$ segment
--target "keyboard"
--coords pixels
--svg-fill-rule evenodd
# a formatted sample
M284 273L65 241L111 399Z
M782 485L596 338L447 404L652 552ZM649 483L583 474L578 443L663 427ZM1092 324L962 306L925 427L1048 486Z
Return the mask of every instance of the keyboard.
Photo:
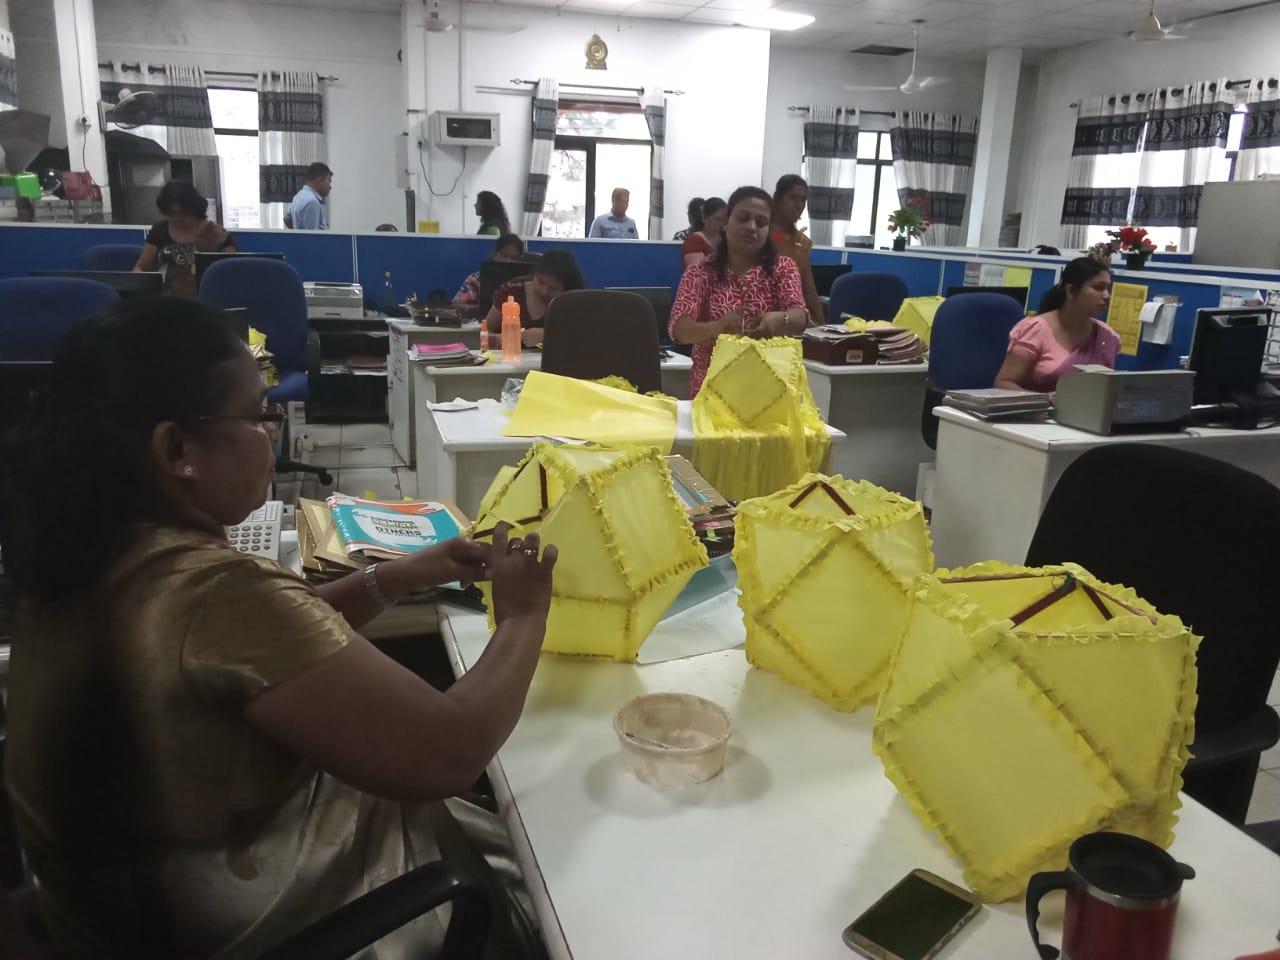
M279 555L282 508L282 502L273 500L266 502L252 513L241 523L225 528L228 542L233 548L241 552L277 560Z

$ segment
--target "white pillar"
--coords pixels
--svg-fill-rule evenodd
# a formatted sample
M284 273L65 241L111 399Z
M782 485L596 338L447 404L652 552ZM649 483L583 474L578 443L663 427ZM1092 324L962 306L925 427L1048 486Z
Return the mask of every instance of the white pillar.
M969 247L996 247L1002 218L1022 57L1022 50L1014 48L1001 48L990 51L987 57L984 87L975 158L973 187L970 203L967 243Z
M428 194L420 169L418 143L422 136L423 125L426 117L426 85L424 32L421 27L427 8L423 5L405 2L402 8L401 56L405 93L404 143L401 156L405 171L402 181L406 189L415 190L415 230L417 219L427 219L427 207L424 201Z
M70 166L74 169L87 169L103 189L103 211L105 219L110 220L110 212L104 132L100 127L97 103L101 98L99 77L95 19L92 0L53 0L54 19Z

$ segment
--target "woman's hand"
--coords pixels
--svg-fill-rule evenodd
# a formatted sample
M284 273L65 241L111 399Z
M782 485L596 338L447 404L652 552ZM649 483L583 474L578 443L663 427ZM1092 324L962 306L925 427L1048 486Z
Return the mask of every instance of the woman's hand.
M408 568L407 580L412 585L409 589L421 589L455 581L467 584L483 581L489 579L488 566L493 549L489 544L462 538L452 538L414 553L398 561Z
M743 335L747 333L744 315L741 308L735 308L724 315L718 322L721 334L738 335Z
M755 335L761 337L780 337L788 335L787 315L786 311L772 311L762 314L759 318Z
M523 329L521 336L522 346L527 349L532 349L536 348L542 343L544 331L542 327Z
M494 530L492 550L488 567L493 586L493 610L495 623L499 625L511 618L528 618L545 621L549 611L552 588L552 572L559 552L554 545L546 545L539 560L539 535L532 533L523 538L508 539L511 526L501 522Z

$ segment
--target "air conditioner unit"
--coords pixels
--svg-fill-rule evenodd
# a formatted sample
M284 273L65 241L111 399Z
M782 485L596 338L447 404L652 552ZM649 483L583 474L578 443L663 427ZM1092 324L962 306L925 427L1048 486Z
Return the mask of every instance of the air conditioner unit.
M500 116L495 113L477 113L437 111L430 116L429 140L435 146L467 146L496 147L500 145Z

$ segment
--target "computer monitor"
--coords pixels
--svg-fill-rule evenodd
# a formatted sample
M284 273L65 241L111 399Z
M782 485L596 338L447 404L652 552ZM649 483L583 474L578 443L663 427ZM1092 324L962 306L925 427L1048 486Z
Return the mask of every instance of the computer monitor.
M498 288L504 284L518 278L532 276L536 267L536 261L522 260L511 261L503 260L487 259L481 262L479 274L479 304L486 314L493 305L493 298Z
M1272 313L1268 308L1242 308L1238 309L1202 309L1197 311L1189 362L1190 369L1195 373L1193 400L1195 404L1251 403L1257 395Z
M51 381L53 361L0 361L0 436L21 424L26 417L36 396L47 392Z
M285 256L284 252L195 252L194 261L196 282L198 287L206 270L214 263L223 260L237 258L263 258L283 261Z
M966 286L952 286L947 289L947 297L958 295L976 293L990 293L1003 294L1012 298L1025 310L1029 293L1029 287Z
M66 277L88 279L103 283L117 292L123 298L160 294L163 290L163 274L157 271L101 271L40 269L29 271L31 277Z
M853 270L851 264L812 264L812 271L817 293L821 297L829 297L832 285L838 277Z
M654 287L609 287L604 289L615 291L632 293L641 296L649 302L654 310L658 332L658 342L663 345L671 344L671 338L668 329L672 305L672 290L668 287Z
M248 309L243 307L221 308L221 312L228 327L235 336L248 345L250 327Z

